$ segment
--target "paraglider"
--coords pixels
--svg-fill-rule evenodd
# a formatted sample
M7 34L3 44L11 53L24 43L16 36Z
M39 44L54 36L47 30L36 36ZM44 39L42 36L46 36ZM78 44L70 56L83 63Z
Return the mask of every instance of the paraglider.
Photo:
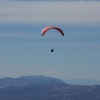
M53 29L54 29L61 33L62 36L64 36L64 32L59 28L54 26L49 26L47 27L46 27L42 30L41 35L44 36L44 35L48 30ZM54 49L51 49L51 52L54 52Z
M55 29L60 32L63 37L64 35L64 33L60 28L52 26L47 26L49 27L46 27L42 30L41 35L44 36L44 35L47 31L51 29Z

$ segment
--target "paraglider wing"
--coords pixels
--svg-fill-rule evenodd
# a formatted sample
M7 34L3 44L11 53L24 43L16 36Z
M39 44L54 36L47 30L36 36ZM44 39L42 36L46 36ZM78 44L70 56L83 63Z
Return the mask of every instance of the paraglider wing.
M45 27L42 31L42 33L41 31L42 37L48 30L52 29L55 29L59 31L63 37L64 35L64 33L60 28L52 26L48 26L50 27Z

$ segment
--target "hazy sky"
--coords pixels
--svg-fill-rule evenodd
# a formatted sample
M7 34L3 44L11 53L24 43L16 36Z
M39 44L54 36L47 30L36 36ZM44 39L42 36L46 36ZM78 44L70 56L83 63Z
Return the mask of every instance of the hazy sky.
M31 1L25 0L27 1L13 0L0 0L0 77L17 77L27 75L41 75L54 77L58 78L69 79L81 79L85 78L98 79L100 80L100 26L100 1L74 1L76 0L70 1L52 1L46 0L48 1ZM42 38L41 33L42 29L47 26L56 26L60 28L64 31L65 36L63 38L61 35L58 31L54 30L49 30ZM50 51L52 47L56 50L52 53Z

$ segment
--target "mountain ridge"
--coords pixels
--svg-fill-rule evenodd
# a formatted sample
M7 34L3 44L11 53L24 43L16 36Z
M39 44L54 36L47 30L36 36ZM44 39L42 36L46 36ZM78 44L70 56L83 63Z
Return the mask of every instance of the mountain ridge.
M13 86L19 87L20 86L24 86L31 83L39 84L43 84L52 82L59 83L65 83L59 79L50 77L46 77L41 75L38 76L32 75L28 76L23 76L16 78L12 78L8 77L2 78L0 80L0 88L3 88Z

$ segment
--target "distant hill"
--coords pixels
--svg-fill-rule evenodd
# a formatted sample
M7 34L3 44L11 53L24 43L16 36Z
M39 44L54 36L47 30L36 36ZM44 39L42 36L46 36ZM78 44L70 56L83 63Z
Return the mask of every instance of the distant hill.
M100 80L87 79L68 79L70 80L64 79L60 79L66 83L74 85L100 85Z
M60 80L55 78L47 77L41 76L43 75L38 76L32 75L34 76L24 76L16 78L9 78L11 77L1 78L0 81L0 88L3 88L13 86L19 87L20 86L24 86L31 83L40 84L44 84L52 82L59 83L64 83L64 82Z
M41 75L40 76L36 76L32 75L34 76L24 76L16 78L12 78L8 77L0 79L0 100L100 100L100 85L83 85L85 86L77 85L73 85L67 84L60 80L55 78L49 77L45 77Z

